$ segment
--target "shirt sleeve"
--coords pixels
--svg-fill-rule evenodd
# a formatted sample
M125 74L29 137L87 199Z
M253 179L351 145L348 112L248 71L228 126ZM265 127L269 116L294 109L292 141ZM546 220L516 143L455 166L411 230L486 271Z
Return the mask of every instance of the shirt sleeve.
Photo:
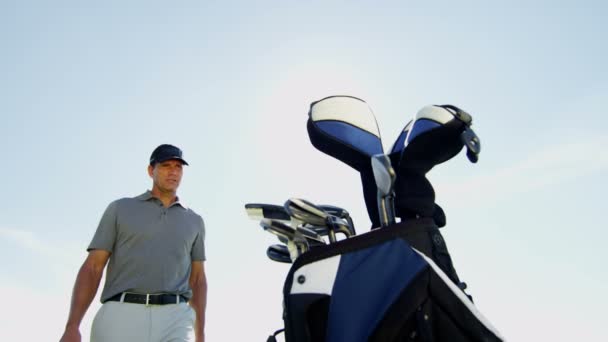
M200 218L200 224L199 231L195 239L191 252L191 257L192 261L205 261L206 259L204 242L205 238L205 227L204 222L202 218Z
M87 250L88 251L99 249L108 251L112 253L114 248L117 231L117 204L116 201L109 204L104 213L101 219L95 234Z

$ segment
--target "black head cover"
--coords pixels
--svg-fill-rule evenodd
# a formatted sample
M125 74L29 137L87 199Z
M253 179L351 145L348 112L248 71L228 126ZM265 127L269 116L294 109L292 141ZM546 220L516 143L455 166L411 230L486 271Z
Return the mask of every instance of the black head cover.
M433 217L436 210L434 188L425 176L433 167L452 158L460 152L465 145L468 150L467 155L472 162L476 162L480 149L479 140L470 127L472 123L472 118L469 114L454 106L450 105L436 106L432 105L423 108L417 113L414 119L407 124L395 143L391 150L390 157L397 174L395 189L396 195L395 199L397 216L403 219L416 216Z

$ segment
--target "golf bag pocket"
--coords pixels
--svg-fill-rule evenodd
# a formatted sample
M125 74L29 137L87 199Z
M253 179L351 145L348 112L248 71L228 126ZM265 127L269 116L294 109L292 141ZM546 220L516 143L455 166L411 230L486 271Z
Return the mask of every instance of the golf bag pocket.
M424 341L501 341L499 334L480 314L462 291L458 289L430 258L410 246L404 236L407 231L417 225L434 225L431 219L402 223L376 230L333 244L316 248L302 255L294 262L284 285L285 321L286 342L312 341L316 342L399 341L405 340Z

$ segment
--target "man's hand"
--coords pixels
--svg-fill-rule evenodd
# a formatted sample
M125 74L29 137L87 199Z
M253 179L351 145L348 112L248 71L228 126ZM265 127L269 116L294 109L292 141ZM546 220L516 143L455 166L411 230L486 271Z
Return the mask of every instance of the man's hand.
M63 335L60 340L60 342L81 342L81 335L77 327L66 327L66 329Z

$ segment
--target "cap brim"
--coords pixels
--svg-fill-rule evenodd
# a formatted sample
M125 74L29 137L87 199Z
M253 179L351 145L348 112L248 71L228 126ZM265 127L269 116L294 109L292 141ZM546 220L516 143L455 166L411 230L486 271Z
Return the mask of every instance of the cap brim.
M156 163L160 163L169 160L176 160L180 161L183 165L190 165L184 159L178 156L170 156L172 157L167 157L157 160L153 161Z

